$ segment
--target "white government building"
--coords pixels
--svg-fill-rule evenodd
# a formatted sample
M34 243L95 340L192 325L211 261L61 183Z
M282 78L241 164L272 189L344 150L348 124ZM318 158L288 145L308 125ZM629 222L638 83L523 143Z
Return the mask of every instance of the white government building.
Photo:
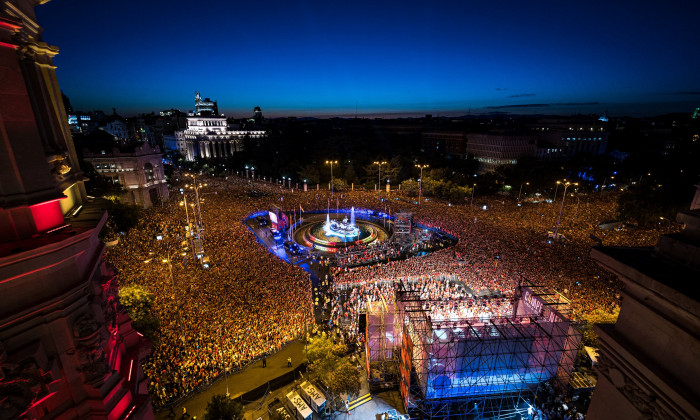
M182 154L187 161L193 161L197 158L207 159L212 158L224 158L232 156L238 152L243 151L243 138L261 138L265 136L265 130L239 130L228 126L225 116L215 114L211 112L200 112L201 97L196 93L195 103L197 112L190 114L187 118L187 128L182 131L175 131L174 136L164 136L164 145L166 149L175 150Z

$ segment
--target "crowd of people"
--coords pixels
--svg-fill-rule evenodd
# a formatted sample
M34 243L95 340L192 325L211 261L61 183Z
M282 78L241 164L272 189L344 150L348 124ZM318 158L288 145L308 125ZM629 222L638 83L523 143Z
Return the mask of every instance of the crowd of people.
M121 285L140 285L156 296L153 309L161 323L154 349L145 366L155 405L165 405L218 377L278 349L304 332L306 326L313 323L313 306L309 274L271 254L242 222L248 215L276 204L286 210L326 208L331 192L282 189L276 184L234 176L224 179L209 179L201 208L204 251L212 264L204 269L192 253L192 242L185 234L186 215L177 198L147 211L141 222L108 251L108 259L119 271ZM597 266L590 257L591 234L601 239L605 245L654 245L660 232L654 230L604 231L598 225L615 217L611 198L597 195L567 201L559 230L567 239L553 244L545 234L555 226L559 207L548 204L527 204L520 207L499 197L476 197L477 206L453 205L432 201L416 205L406 200L377 202L376 192L347 191L333 198L340 207L414 212L414 220L426 226L435 226L459 239L458 245L424 255L385 263L372 261L372 250L361 250L358 257L351 251L343 255L331 278L335 293L321 303L332 311L331 323L344 326L348 339L357 340L356 316L368 300L392 299L394 282L401 281L418 286L420 294L441 298L472 298L471 314L507 313L515 288L523 279L555 289L571 300L573 318L585 321L587 313L597 308L612 312L619 303L617 279ZM367 251L369 265L349 267ZM179 173L171 185L176 188L188 181ZM444 307L445 317L458 308ZM458 281L438 279L453 275ZM491 296L486 301L475 296Z
M336 262L339 267L351 267L383 262L397 259L403 256L402 248L399 244L391 242L385 242L377 244L355 245L339 250L336 254Z

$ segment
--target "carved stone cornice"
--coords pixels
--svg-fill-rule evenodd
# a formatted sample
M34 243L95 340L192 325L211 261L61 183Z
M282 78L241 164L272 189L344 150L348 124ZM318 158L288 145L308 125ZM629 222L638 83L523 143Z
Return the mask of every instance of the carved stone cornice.
M597 362L597 367L599 374L607 378L610 382L641 414L641 419L648 420L660 420L672 418L674 417L662 408L659 403L659 396L652 391L643 389L631 376L625 372L625 368L618 365L608 356L606 351L600 351Z
M37 60L38 65L44 66L55 69L57 67L51 64L38 61L46 58L51 59L59 53L58 47L49 45L49 44L42 42L37 42L26 40L22 40L20 35L14 38L19 46L18 53L21 58Z

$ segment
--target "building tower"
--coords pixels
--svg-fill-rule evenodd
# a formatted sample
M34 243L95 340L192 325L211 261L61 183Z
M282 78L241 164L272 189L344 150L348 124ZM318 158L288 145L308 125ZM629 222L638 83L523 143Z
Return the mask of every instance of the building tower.
M43 42L33 8L45 0L0 0L0 153L0 419L21 418L125 418L131 413L146 418L153 417L140 362L150 349L150 344L131 328L131 321L117 304L117 277L103 261L104 245L98 235L108 217L96 202L88 202L52 60L59 49Z
M202 98L199 92L195 92L195 115L202 116L218 116L218 106L216 101L211 101L210 98Z

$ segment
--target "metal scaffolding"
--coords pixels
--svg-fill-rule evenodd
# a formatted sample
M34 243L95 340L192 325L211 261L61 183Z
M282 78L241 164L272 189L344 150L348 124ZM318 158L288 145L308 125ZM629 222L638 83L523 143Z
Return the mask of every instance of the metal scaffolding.
M510 316L485 318L454 318L435 321L431 320L431 308L446 302L422 300L418 293L399 283L396 296L394 323L390 338L394 344L393 357L397 364L399 386L407 411L417 418L505 418L525 412L537 389L543 382L552 380L564 387L568 383L582 335L568 321L568 301L551 289L530 284L521 285L514 301L513 312ZM383 360L388 360L388 340L376 337L382 330L386 335L389 316L368 313L368 331L374 331L373 337L368 334L368 357L371 364L375 355ZM375 304L375 312L392 309L385 305L379 308ZM371 324L380 321L383 327L376 327Z

